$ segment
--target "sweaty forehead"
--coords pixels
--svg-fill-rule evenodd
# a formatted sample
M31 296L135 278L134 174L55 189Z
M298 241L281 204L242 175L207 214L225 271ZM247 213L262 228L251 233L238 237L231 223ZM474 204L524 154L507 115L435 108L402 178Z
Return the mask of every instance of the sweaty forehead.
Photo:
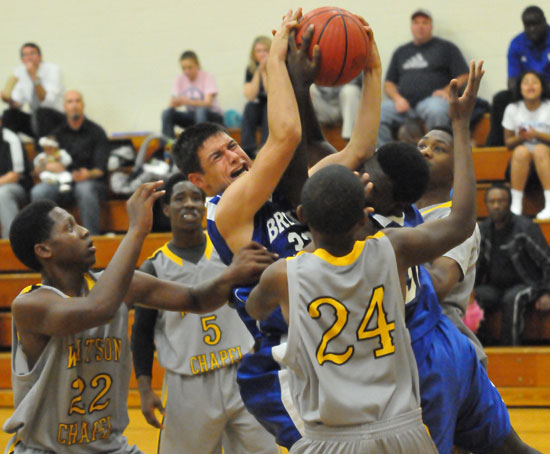
M177 194L183 193L196 194L202 197L203 197L203 194L199 188L189 181L182 181L178 183L173 187L173 191L172 196L173 197Z
M453 142L453 139L451 135L445 131L441 130L432 130L427 133L421 140L423 140L427 138L442 142L448 145L448 146L452 146Z

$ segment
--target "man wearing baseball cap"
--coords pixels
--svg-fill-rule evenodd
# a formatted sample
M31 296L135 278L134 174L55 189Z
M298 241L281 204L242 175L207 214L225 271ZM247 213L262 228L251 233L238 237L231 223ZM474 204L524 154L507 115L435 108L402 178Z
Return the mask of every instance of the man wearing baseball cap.
M427 9L419 8L411 14L411 29L413 40L399 47L392 56L384 84L384 90L387 97L382 104L378 143L378 147L393 139L393 134L407 119L420 118L428 130L438 125L450 124L448 110L449 86L451 79L456 78L460 86L466 83L468 76L468 67L459 49L448 41L432 35L432 15Z

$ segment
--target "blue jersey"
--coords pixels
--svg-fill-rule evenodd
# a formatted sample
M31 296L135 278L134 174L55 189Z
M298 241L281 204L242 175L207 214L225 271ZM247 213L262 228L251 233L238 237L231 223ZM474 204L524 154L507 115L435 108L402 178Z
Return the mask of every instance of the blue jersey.
M442 312L429 274L423 266L417 266L409 269L406 300L406 325L409 331L418 369L420 384L421 404L424 422L427 426L440 454L452 454L453 443L469 451L480 452L490 451L501 445L510 432L511 428L506 407L495 387L491 383L469 339L461 333ZM412 206L405 211L404 226L414 227L424 222L416 207ZM399 227L397 222L382 222L377 218L379 226L388 227Z
M280 366L272 356L272 348L281 343L281 338L287 334L288 328L279 307L263 322L255 322L245 310L245 304L252 287L239 287L234 289L230 301L258 343L254 352L246 355L241 361L237 373L237 381L243 401L248 409L268 431L275 435L278 444L289 449L301 436L289 414L290 410L287 403L283 403L281 384ZM312 240L306 227L298 221L290 209L290 205L274 196L255 215L252 239L283 258L293 256L307 245ZM218 230L215 221L215 211L221 195L217 195L207 202L207 230L213 244L224 263L229 264L233 258L233 254Z
M254 225L252 239L266 247L269 251L277 253L282 258L293 256L311 242L311 237L306 227L298 221L286 202L274 198L266 202L256 214L254 218ZM256 339L260 334L280 336L287 333L287 326L278 307L267 319L256 324L246 312L244 306L252 287L239 287L234 289L230 303L238 310L239 314ZM212 242L224 263L229 264L233 258L233 254L218 230L215 221L215 210L222 195L218 195L207 201L207 230Z

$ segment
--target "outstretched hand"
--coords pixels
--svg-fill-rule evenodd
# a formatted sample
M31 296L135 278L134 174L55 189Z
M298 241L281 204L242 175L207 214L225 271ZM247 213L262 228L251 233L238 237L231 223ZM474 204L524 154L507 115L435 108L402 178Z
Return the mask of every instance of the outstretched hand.
M230 266L235 285L240 284L244 285L254 283L258 281L263 271L278 258L278 255L270 252L263 246L256 242L251 242L239 251L234 257Z
M290 78L294 88L304 87L309 88L313 82L319 70L320 64L320 50L318 45L314 46L311 59L309 56L308 50L310 47L314 31L314 25L310 25L302 38L302 42L299 48L296 42L296 30L292 30L289 35L288 45L287 66Z
M153 205L155 201L164 195L165 191L163 190L156 190L161 187L164 181L160 180L155 182L141 184L138 188L126 203L126 208L130 225L129 229L138 229L139 232L146 235L151 231L153 220Z
M288 39L290 31L298 24L298 20L302 15L302 9L298 8L294 13L291 8L284 16L280 27L274 34L270 49L269 58L279 58L284 61L286 57L288 45Z
M354 16L360 21L364 28L369 40L370 47L365 65L365 71L369 72L379 70L377 71L381 71L382 66L380 57L373 31L368 22L361 16L355 14Z
M481 80L485 72L483 69L483 62L481 59L476 65L473 59L470 63L470 67L468 81L467 85L462 96L458 98L458 83L456 79L453 79L450 84L449 97L449 104L451 121L457 120L469 122L477 97Z

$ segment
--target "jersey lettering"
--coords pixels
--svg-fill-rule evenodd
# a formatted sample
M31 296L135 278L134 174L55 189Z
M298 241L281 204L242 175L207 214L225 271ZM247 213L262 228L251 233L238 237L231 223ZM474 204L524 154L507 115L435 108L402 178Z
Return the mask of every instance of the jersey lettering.
M111 416L105 416L91 423L84 421L73 423L59 423L58 426L57 442L62 445L69 446L80 444L80 445L90 443L100 439L108 439L111 435Z
M119 361L122 349L122 338L115 338L108 337L104 338L90 338L86 339L78 338L75 343L68 346L68 355L67 368L70 369L82 362L88 363L93 361L97 362L108 361Z
M222 368L235 363L242 359L242 354L240 346L236 346L228 349L221 350L217 352L212 352L209 354L203 354L191 357L190 360L190 366L191 372L195 375Z

